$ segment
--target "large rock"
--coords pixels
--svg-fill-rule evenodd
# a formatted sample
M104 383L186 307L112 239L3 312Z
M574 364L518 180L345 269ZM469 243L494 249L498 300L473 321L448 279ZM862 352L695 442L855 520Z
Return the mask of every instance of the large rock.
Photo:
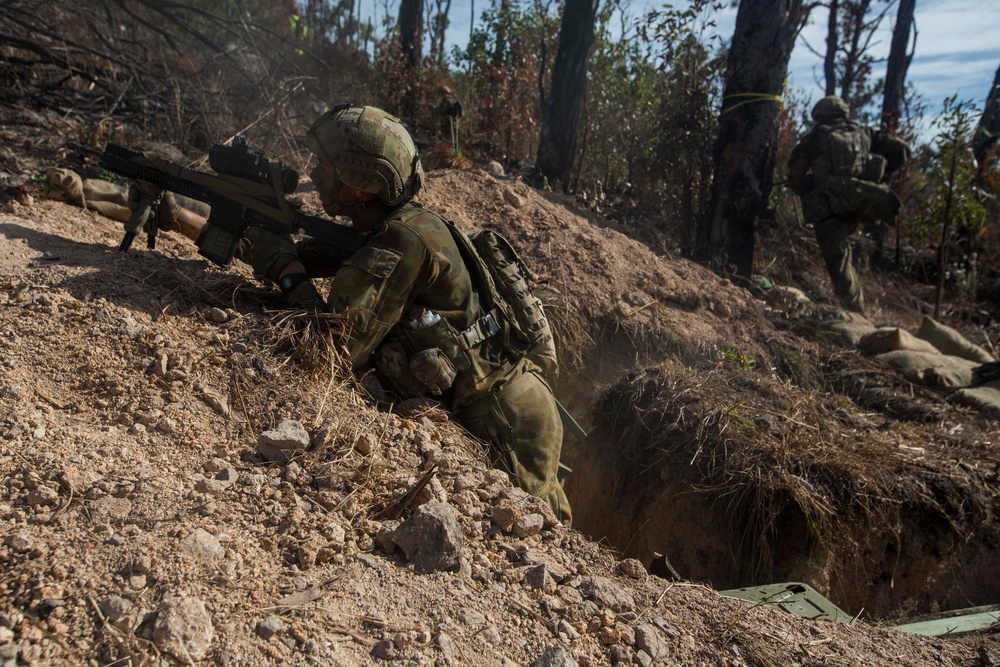
M464 544L464 535L451 507L445 503L436 500L425 503L415 510L412 516L400 525L392 534L392 539L402 550L418 571L427 572L459 569Z
M153 638L156 645L160 650L170 653L183 663L204 659L207 654L214 635L214 627L203 602L195 598L168 598L161 604L153 629Z
M604 607L618 613L630 612L635 610L635 601L630 593L608 579L603 577L591 576L583 578L579 588L585 598L591 600L600 606Z
M559 645L548 648L532 665L532 667L578 667L578 664L565 648Z
M310 437L302 422L295 420L283 420L276 428L261 433L258 438L258 451L266 460L283 462L289 460L294 452L307 450L310 444Z
M649 624L640 624L635 626L635 648L643 651L651 657L655 662L666 658L669 654L669 645L660 630L653 625Z

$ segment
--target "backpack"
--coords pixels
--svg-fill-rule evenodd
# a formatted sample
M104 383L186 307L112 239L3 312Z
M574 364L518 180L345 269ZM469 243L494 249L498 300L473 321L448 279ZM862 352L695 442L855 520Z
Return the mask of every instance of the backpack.
M553 378L558 374L558 363L553 334L541 301L532 292L536 278L505 237L498 232L489 229L468 236L452 222L442 218L450 231L476 285L482 310L497 317L505 338L505 348L515 359L526 358L540 367L546 377Z
M816 129L819 134L819 156L811 163L816 191L823 194L833 216L857 215L865 222L879 220L893 220L900 206L899 199L881 182L885 174L887 158L872 152L871 135L866 129L849 120L827 125L819 125Z

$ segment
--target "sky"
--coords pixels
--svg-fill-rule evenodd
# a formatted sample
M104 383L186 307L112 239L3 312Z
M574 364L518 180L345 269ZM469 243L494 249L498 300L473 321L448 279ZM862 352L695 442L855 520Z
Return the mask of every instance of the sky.
M960 100L970 100L981 109L1000 61L1000 0L916 0L915 18L917 33L915 54L907 74L907 81L915 85L918 93L926 100L928 115L938 114L945 98L957 94ZM824 7L814 9L792 53L789 69L789 87L800 89L814 100L822 96L822 63L820 58L809 50L807 43L822 54L825 47L827 12ZM468 39L473 11L478 19L491 0L452 0L450 15L451 23L446 36L450 45L464 45ZM873 41L872 51L882 62L875 65L874 77L884 76L896 10L893 4ZM395 17L399 0L360 0L362 15L380 18L387 15ZM715 32L727 42L731 39L735 23L736 9L725 9L717 16ZM662 0L630 0L627 11L636 17L662 6ZM922 140L927 141L933 136L932 118L926 118L920 133ZM674 6L683 7L685 0L674 0ZM430 7L435 0L424 0Z

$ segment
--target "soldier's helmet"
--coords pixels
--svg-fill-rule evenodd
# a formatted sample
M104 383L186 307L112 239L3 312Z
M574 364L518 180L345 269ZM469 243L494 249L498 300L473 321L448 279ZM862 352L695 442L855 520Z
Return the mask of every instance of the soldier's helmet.
M817 121L835 120L849 117L849 108L846 102L838 96L831 95L824 97L816 103L812 110L812 118Z
M356 107L340 104L318 118L307 133L306 142L309 148L321 161L333 166L340 181L351 187L377 195L386 205L394 206L404 203L416 195L422 187L424 175L418 152L410 135L397 118L372 106Z

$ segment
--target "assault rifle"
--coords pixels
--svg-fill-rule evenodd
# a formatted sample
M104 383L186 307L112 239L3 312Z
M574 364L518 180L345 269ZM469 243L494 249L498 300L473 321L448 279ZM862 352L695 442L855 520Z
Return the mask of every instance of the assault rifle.
M144 152L111 143L102 151L72 142L67 143L68 148L96 156L104 169L135 180L139 196L138 205L125 225L125 235L119 247L120 252L128 251L139 231L146 230L148 248L154 249L157 231L155 211L165 190L204 202L211 207L207 225L197 243L201 255L224 268L231 263L239 241L249 227L258 227L277 234L302 232L342 253L344 260L364 245L365 235L333 221L302 213L296 204L284 197L296 190L299 176L296 171L248 147L244 137L236 136L230 146L215 144L209 151L209 163L216 174L198 171L170 161L152 152Z

